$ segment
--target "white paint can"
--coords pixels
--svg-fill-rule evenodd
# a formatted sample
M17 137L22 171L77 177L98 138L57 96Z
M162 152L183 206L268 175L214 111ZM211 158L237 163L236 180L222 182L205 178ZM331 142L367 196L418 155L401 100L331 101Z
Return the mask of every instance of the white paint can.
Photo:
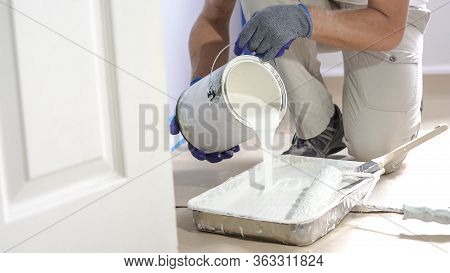
M231 103L228 97L232 92L254 97L270 105L280 112L280 122L286 113L287 105L287 93L283 82L280 76L272 65L262 61L258 58L253 56L240 56L233 59L227 64L211 73L182 93L177 103L176 114L181 132L186 140L195 147L207 153L226 151L238 145L255 136L254 132L249 127L245 119L240 116Z

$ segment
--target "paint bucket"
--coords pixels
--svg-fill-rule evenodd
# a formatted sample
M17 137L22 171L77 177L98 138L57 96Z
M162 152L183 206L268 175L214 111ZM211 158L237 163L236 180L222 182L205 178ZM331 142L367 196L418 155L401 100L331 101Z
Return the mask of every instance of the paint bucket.
M283 82L280 76L272 65L262 61L257 57L245 55L234 58L227 64L217 69L182 93L177 103L176 114L181 132L185 139L195 147L207 153L220 152L230 149L242 143L255 136L254 131L248 127L246 120L241 117L235 107L230 102L228 96L232 91L255 97L278 110L280 122L285 115L287 107L287 93Z

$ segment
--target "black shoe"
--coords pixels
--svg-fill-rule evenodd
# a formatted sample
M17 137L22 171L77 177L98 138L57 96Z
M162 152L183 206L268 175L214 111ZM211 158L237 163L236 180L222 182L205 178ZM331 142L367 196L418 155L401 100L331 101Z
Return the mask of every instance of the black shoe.
M338 152L346 148L346 146L343 142L344 133L344 129L342 119L342 115L338 107L335 105L335 112L328 125L326 129L319 135L313 138L306 140L301 139L294 135L292 142L292 146L288 150L283 153L283 155L287 155L287 154L300 156L313 157L317 157L324 158L330 155Z

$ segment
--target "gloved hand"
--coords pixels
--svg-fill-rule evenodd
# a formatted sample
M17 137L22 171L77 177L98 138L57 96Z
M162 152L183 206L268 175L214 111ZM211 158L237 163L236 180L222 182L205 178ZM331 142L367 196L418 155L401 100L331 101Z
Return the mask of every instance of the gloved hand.
M217 163L223 161L223 160L232 158L234 154L240 151L240 147L236 146L227 151L221 152L210 153L208 154L196 148L188 142L188 147L192 155L197 159L201 161L207 160L208 162L213 163ZM180 133L180 129L176 115L172 120L170 124L170 131L171 135L177 135ZM201 79L202 78L196 78L191 82L191 86L192 85Z
M229 150L228 151L211 153L208 154L196 148L189 143L188 142L188 147L192 155L197 159L201 161L207 160L208 162L212 163L216 163L220 162L225 159L229 159L233 157L234 153L236 153L240 151L240 147L236 146ZM177 119L173 118L171 123L170 126L170 132L172 135L176 135L180 133L179 125Z
M268 7L255 13L253 17L246 23L235 44L234 53L237 55L241 55L246 47L253 52L264 61L268 61L283 55L295 39L301 37L306 38L310 38L313 27L310 13L306 5L302 4L296 5L277 5Z

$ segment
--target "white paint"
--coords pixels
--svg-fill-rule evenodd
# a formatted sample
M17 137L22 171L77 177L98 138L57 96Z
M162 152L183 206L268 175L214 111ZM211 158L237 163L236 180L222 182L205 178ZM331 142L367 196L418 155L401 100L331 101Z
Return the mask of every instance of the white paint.
M243 143L250 139L255 137L255 134L243 117L233 109L232 102L229 101L228 94L243 95L257 98L265 102L261 105L267 104L279 110L280 119L286 113L287 103L287 92L279 74L270 64L262 62L258 57L245 55L237 57L225 65L215 70L185 91L179 99L177 106L177 117L183 137L193 146L206 153L223 152ZM248 106L262 110L257 105L253 104Z
M190 200L188 204L189 208L210 213L250 219L254 220L290 224L312 221L339 203L341 199L354 190L353 186L347 187L359 179L359 174L351 171L362 163L357 162L290 156L285 156L274 160L274 187L269 191L264 191L264 164L260 164L253 168L229 179L224 183ZM362 174L373 183L379 179L379 175Z
M272 149L274 140L275 132L280 122L280 114L278 110L272 107L256 97L248 96L240 94L230 93L228 97L230 101L234 106L235 110L247 121L249 127L253 129L260 142L260 146L263 154L263 161L265 173L265 189L266 191L274 187L273 178L273 153ZM257 107L246 108L252 104Z
M297 209L292 212L292 218L297 219L302 217L306 219L310 219L335 199L342 195L339 191L343 178L342 172L335 167L331 166L327 166L326 168L322 169L320 173L314 180L312 184L305 193L303 197L299 200Z
M247 126L254 130L259 140L263 155L263 160L265 172L265 189L268 190L273 187L273 153L272 149L276 129L284 115L284 109L282 109L282 100L283 96L282 91L271 73L262 65L256 62L244 62L233 68L228 75L226 85L227 89L226 94L231 106L238 116L243 119Z
M290 210L296 202L297 197L312 184L314 179L303 173L297 169L289 166L275 168L274 175L276 185L271 191L265 192L263 187L264 183L264 165L260 165L259 172L252 172L248 173L247 180L241 181L236 179L227 181L227 187L218 189L214 194L211 194L201 202L203 207L207 207L209 210L221 212L232 215L239 215L243 217L249 217L268 220L279 221L285 220ZM308 172L315 173L314 167L307 164L300 167Z

